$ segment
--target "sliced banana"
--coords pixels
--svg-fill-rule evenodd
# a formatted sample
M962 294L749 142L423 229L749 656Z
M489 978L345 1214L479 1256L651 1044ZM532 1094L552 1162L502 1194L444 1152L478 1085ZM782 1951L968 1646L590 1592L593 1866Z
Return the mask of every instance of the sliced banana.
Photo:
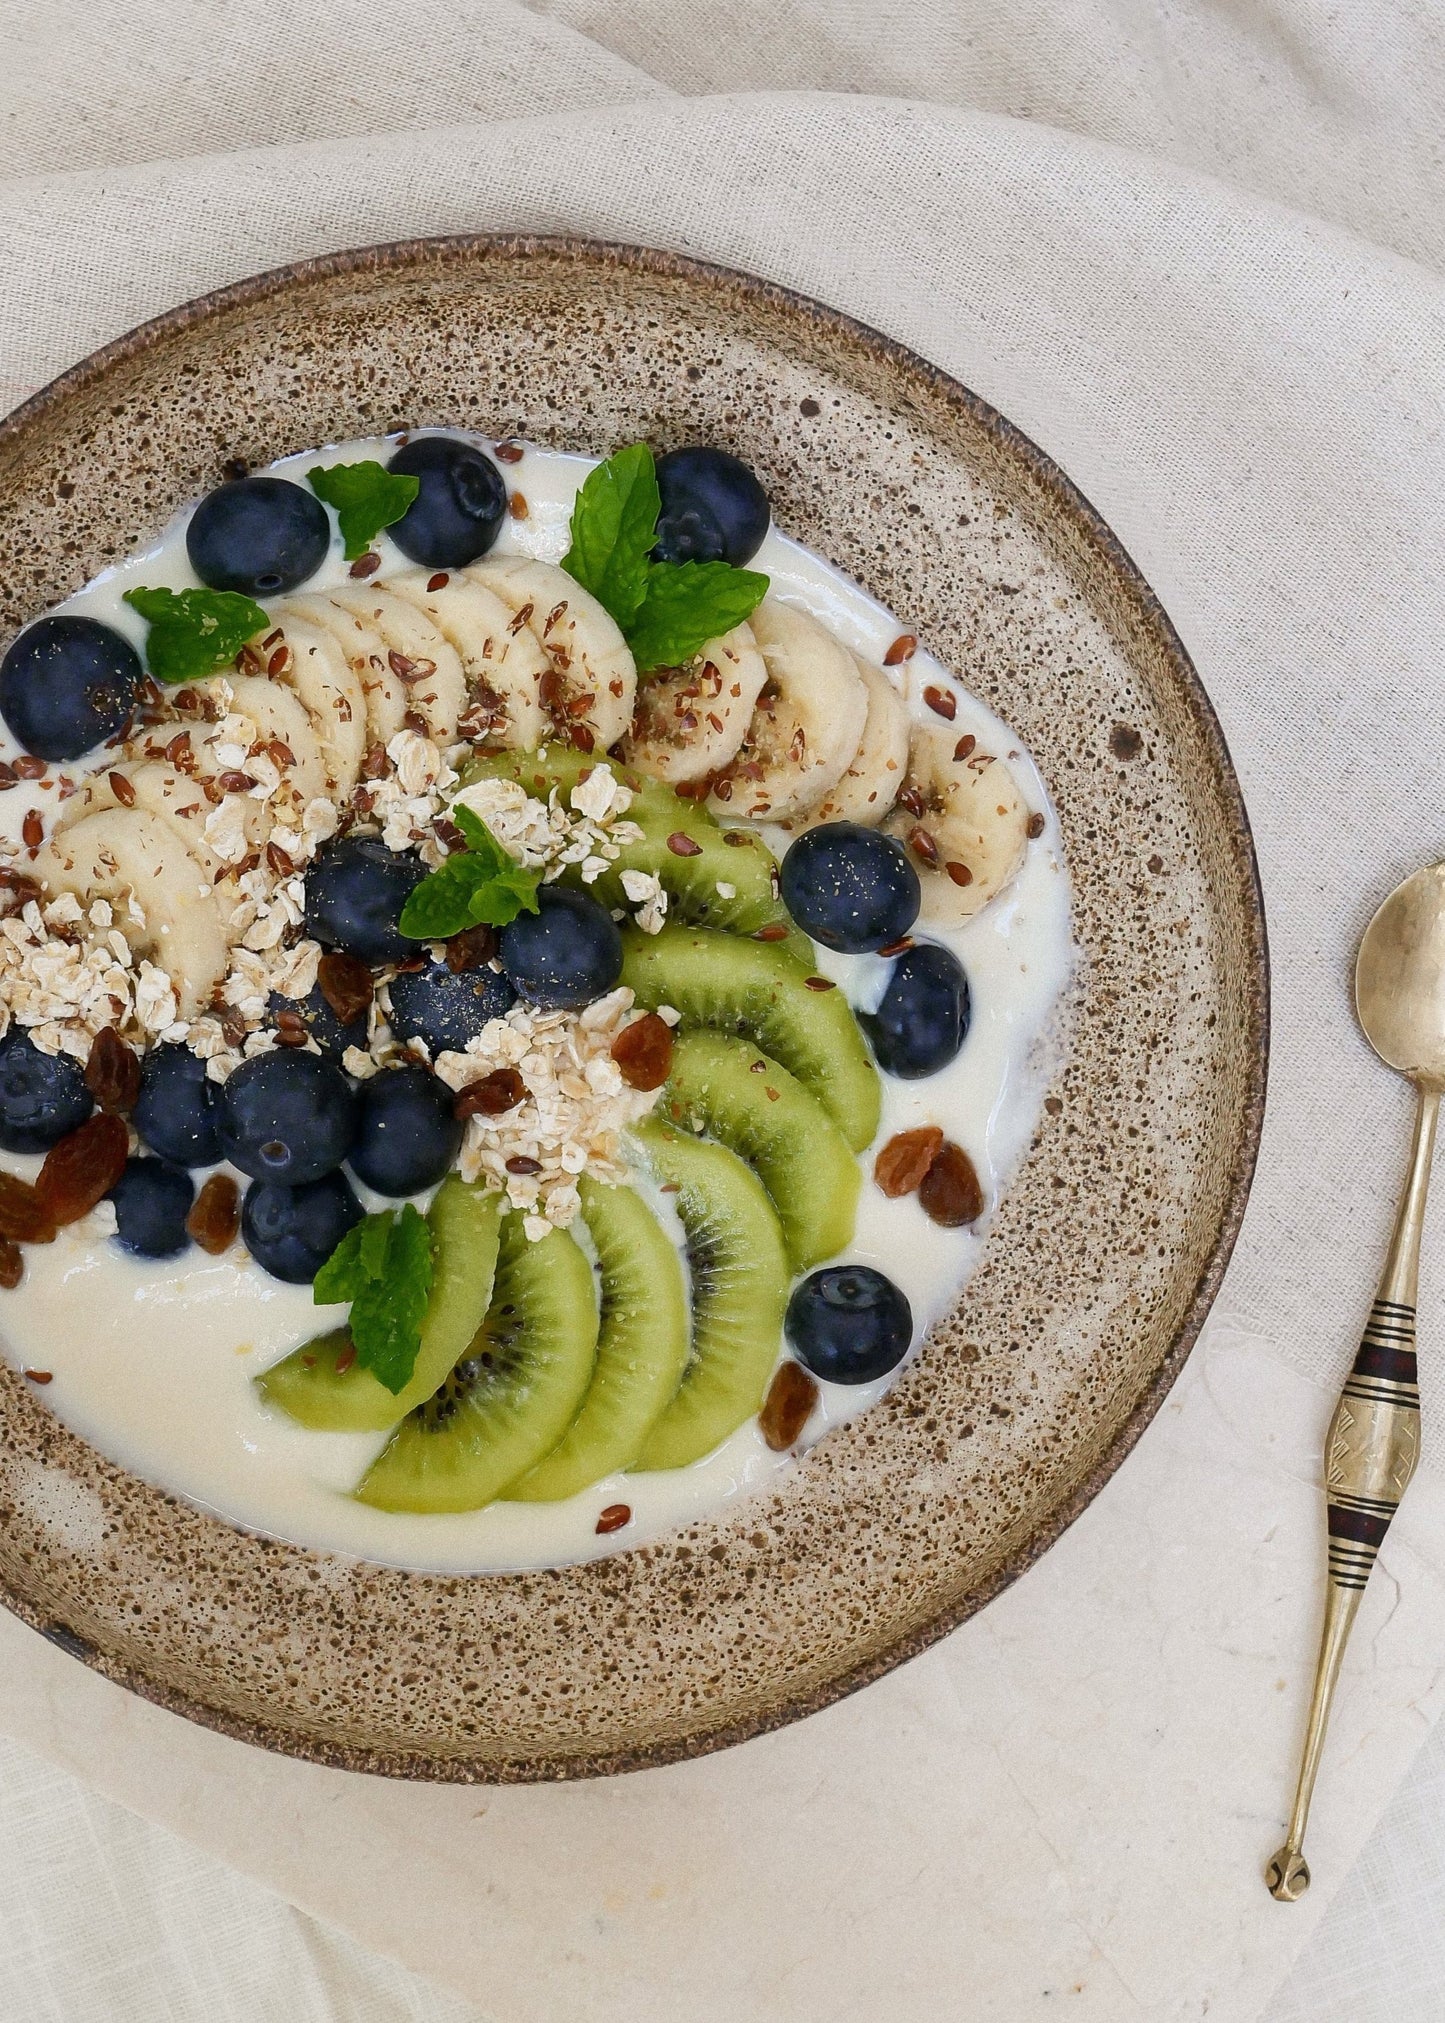
M465 573L494 592L511 608L514 624L527 626L545 649L555 681L546 684L542 703L554 728L570 733L574 743L592 740L585 748L604 751L624 736L632 720L637 688L636 664L619 627L600 602L557 565L512 555L476 563Z
M472 704L491 711L492 727L484 742L492 746L530 751L542 744L550 727L542 706L542 685L551 663L540 642L527 625L515 626L515 609L481 582L459 572L448 572L445 583L435 591L428 588L432 573L418 570L387 579L387 588L416 606L447 639L460 658Z
M623 744L623 758L641 771L672 784L694 782L721 771L736 756L744 740L759 695L767 678L767 667L748 623L742 623L726 634L707 642L689 666L639 682L633 725Z
M264 747L275 741L291 756L275 757L284 782L302 803L327 795L327 766L310 712L292 688L265 675L228 675L232 698L231 711L248 719L255 728L255 742ZM252 753L248 747L239 758L229 748L232 742L225 718L219 722L193 728L192 739L200 771L209 774L246 770Z
M892 808L906 776L909 754L909 716L906 703L881 669L855 656L868 699L867 717L857 753L837 786L802 816L780 825L794 832L826 822L849 821L870 827L879 825Z
M284 609L330 634L339 644L364 697L368 741L385 746L403 728L405 714L411 706L407 687L390 667L388 645L375 626L324 593L309 593L289 599Z
M327 791L338 804L348 797L357 781L368 737L367 711L361 683L338 640L328 631L282 609L275 614L290 656L275 678L292 688L309 713L325 762Z
M750 625L767 667L768 678L728 776L717 783L709 806L722 819L743 817L762 822L788 822L807 812L836 787L858 751L867 720L869 699L857 662L847 648L807 612L767 596L752 614Z
M920 875L923 891L921 918L928 924L946 928L976 915L1015 876L1025 853L1029 814L1008 766L964 735L920 725L914 729L902 802L887 818L884 829L903 840Z
M118 807L89 815L53 837L36 857L34 874L51 894L70 891L85 905L102 896L115 903L115 923L137 955L147 957L168 974L176 991L181 1017L191 1018L207 1003L228 965L228 941L217 900L193 857L181 846L171 824L143 809Z
M88 816L113 808L137 807L165 822L194 860L209 885L226 875L227 867L206 842L203 823L212 806L198 779L160 759L125 759L112 768L83 777L75 794L58 808L54 833L60 834Z
M466 706L466 681L457 651L425 613L404 597L394 595L389 585L359 583L334 589L329 594L331 601L372 627L385 643L388 667L406 690L406 707L418 712L427 721L430 737L443 747L455 742L458 720Z

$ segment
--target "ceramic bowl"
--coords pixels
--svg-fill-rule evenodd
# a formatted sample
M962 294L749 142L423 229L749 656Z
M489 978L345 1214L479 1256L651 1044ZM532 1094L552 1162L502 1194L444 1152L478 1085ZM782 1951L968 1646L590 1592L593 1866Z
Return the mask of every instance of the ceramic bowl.
M11 1609L89 1665L173 1710L273 1749L367 1771L456 1780L565 1779L705 1752L811 1712L922 1650L1019 1576L1106 1483L1176 1378L1216 1289L1245 1204L1262 1114L1267 1005L1264 925L1247 817L1215 716L1170 622L1107 527L1042 451L956 381L843 315L754 280L652 251L567 241L482 238L409 243L312 260L188 304L120 340L67 374L0 425L0 616L6 635L158 529L239 455L256 465L314 444L425 424L462 426L600 454L633 438L724 443L760 470L781 523L887 603L1015 727L1040 763L1063 823L1081 955L1040 1129L993 1222L982 1269L883 1403L821 1443L770 1489L666 1541L579 1568L506 1577L433 1577L351 1563L245 1533L126 1474L65 1429L13 1369L0 1368L0 1587Z

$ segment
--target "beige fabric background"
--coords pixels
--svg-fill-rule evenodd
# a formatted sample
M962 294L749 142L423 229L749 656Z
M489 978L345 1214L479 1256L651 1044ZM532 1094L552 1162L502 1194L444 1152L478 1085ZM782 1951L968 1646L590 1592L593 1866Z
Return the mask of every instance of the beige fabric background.
M1254 812L1271 910L1279 1037L1261 1178L1227 1297L1252 1330L1322 1382L1343 1367L1400 1162L1403 1105L1353 1040L1344 959L1370 905L1402 868L1440 849L1438 694L1445 520L1445 172L1437 116L1445 80L1445 23L1427 0L1059 3L744 0L725 11L690 0L568 0L547 8L270 0L66 0L0 8L0 402L10 403L104 338L187 294L298 253L417 231L492 226L590 230L680 246L790 280L890 330L958 372L1051 450L1110 518L1165 599L1219 704ZM41 2017L460 2017L466 2013L11 1747L0 1757L2 2014ZM1427 1795L1445 1775L1443 1750L1425 1764L1275 2015L1278 2020L1437 2017L1445 2003L1445 1954L1436 1939L1443 1841L1426 1836ZM1427 1424L1445 1424L1445 1379L1427 1377Z

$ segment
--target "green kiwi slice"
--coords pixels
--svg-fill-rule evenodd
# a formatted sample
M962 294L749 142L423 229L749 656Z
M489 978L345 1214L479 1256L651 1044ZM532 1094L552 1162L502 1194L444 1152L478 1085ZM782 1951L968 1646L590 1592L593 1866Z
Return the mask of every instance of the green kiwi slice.
M832 1116L853 1151L863 1150L877 1133L881 1108L880 1080L851 1009L841 991L827 986L782 946L697 927L667 924L656 936L625 930L623 980L642 1007L673 1006L688 1025L708 1026L746 1038L789 1071Z
M641 1193L631 1186L609 1186L585 1177L579 1183L583 1215L596 1250L601 1283L601 1322L595 1371L579 1412L557 1447L508 1490L509 1499L525 1501L557 1500L572 1496L603 1477L631 1465L649 1429L675 1394L689 1353L689 1316L685 1278L678 1252Z
M496 1278L485 1322L437 1393L413 1411L399 1426L354 1493L360 1501L386 1510L428 1513L469 1511L491 1502L555 1446L574 1417L592 1379L599 1319L591 1265L570 1234L555 1228L535 1243L526 1238L523 1215L511 1212L502 1221Z
M782 1226L793 1270L803 1272L847 1247L853 1236L862 1171L838 1125L814 1095L788 1071L749 1042L706 1029L682 1032L675 1041L669 1078L660 1103L663 1115L683 1128L721 1141L755 1168L770 1195Z
M776 894L776 862L756 832L746 829L724 830L700 803L681 799L671 787L608 757L606 763L635 796L625 819L641 827L642 839L625 845L610 868L588 887L609 908L626 904L620 874L629 869L657 875L668 896L670 910L681 918L740 934L782 925L806 947L810 945L789 924ZM463 768L463 784L491 776L516 780L543 801L555 786L564 805L582 773L597 765L598 759L557 744L539 753L503 752L476 757ZM581 883L580 867L569 867L564 882Z
M706 1456L759 1409L779 1353L790 1275L782 1230L765 1189L751 1168L723 1145L695 1138L651 1117L635 1127L634 1135L660 1184L673 1191L687 1238L693 1309L691 1353L676 1394L652 1426L632 1464L635 1471L682 1468Z
M392 1427L437 1390L477 1332L488 1310L497 1258L501 1212L501 1196L451 1175L441 1184L428 1213L433 1252L433 1280L414 1373L402 1391L392 1394L371 1372L357 1365L348 1329L339 1328L301 1346L254 1380L262 1399L308 1428L331 1431L382 1431Z

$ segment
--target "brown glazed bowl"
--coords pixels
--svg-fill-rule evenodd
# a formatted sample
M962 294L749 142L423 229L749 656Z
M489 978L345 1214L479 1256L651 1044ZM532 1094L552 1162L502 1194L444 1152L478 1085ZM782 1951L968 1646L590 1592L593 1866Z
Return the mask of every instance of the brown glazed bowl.
M718 441L758 468L782 524L884 600L1015 727L1041 765L1063 822L1081 954L1040 1132L995 1216L982 1269L890 1394L754 1498L667 1541L579 1568L504 1577L431 1577L338 1560L238 1530L128 1475L67 1431L12 1368L0 1366L0 1588L14 1612L109 1677L182 1714L271 1748L372 1773L477 1781L565 1778L649 1765L715 1748L811 1712L922 1650L1020 1575L1107 1482L1175 1380L1215 1292L1245 1204L1261 1124L1266 1059L1267 975L1263 916L1247 816L1214 713L1167 618L1109 530L1044 454L956 381L848 318L755 280L652 251L568 241L455 237L317 258L181 307L96 354L0 424L0 595L5 635L158 531L176 508L220 480L224 464L411 425L457 425L601 454L630 439Z

